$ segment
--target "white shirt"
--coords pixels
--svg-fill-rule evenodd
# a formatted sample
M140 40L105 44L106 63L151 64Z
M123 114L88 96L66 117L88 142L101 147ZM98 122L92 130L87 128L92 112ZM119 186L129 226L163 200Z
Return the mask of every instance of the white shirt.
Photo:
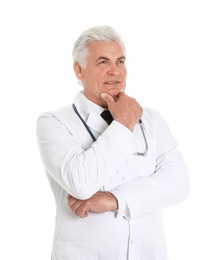
M147 156L139 156L134 153L144 151L145 147L144 137L138 123L133 132L115 120L109 127L100 115L103 109L89 101L81 92L76 95L74 103L81 116L85 121L97 139L95 143L73 109L71 105L54 112L42 114L38 120L37 129L38 142L43 164L55 197L57 207L56 224L52 254L52 260L163 260L167 259L166 245L161 210L166 207L180 202L185 199L188 193L188 176L186 167L175 142L167 125L158 112L145 107L142 119L148 146ZM111 211L99 214L90 212L88 218L80 218L71 211L67 203L68 194L80 199L87 199L99 190L110 191L118 198L119 207L118 211Z

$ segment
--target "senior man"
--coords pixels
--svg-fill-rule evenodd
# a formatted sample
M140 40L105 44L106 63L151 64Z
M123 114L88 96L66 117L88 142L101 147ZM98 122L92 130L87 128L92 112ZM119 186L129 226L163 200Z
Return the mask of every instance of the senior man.
M119 34L112 28L108 26L97 26L84 31L76 41L73 50L74 67L75 74L82 86L82 90L76 96L72 104L56 111L43 113L38 119L37 128L37 136L41 155L44 167L54 194L57 208L56 215L56 223L51 260L167 260L166 244L163 226L162 210L166 207L183 201L188 193L188 176L185 164L174 139L166 123L158 112L149 108L142 108L135 99L125 94L126 82L126 54L124 44Z

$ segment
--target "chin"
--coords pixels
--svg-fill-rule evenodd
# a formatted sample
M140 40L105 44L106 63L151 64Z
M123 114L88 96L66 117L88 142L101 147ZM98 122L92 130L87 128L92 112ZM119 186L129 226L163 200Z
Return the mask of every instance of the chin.
M124 89L124 88L120 90L118 89L116 89L112 90L106 92L113 97L115 99L117 99L118 95L125 90Z
M119 93L116 95L112 95L113 98L116 102L118 99L118 97Z

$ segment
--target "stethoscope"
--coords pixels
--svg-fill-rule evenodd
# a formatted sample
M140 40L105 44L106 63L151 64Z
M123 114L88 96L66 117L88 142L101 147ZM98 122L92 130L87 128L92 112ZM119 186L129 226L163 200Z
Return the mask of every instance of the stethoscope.
M145 144L145 148L143 152L135 152L134 156L135 155L142 156L146 156L148 151L148 145L144 129L144 126L142 120L140 119L138 123L140 126L141 130L144 140ZM96 139L97 140L93 134L89 127L83 119L77 109L75 105L76 104L72 104L73 109L74 111L81 121L89 134L95 143Z

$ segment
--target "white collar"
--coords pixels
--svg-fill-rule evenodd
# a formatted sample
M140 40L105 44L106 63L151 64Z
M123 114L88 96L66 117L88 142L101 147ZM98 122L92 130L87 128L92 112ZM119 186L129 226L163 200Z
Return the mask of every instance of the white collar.
M84 91L82 90L77 94L75 98L74 103L77 108L78 111L83 119L91 129L92 129L100 134L109 126L107 124L100 115L104 109L91 101L84 95Z

